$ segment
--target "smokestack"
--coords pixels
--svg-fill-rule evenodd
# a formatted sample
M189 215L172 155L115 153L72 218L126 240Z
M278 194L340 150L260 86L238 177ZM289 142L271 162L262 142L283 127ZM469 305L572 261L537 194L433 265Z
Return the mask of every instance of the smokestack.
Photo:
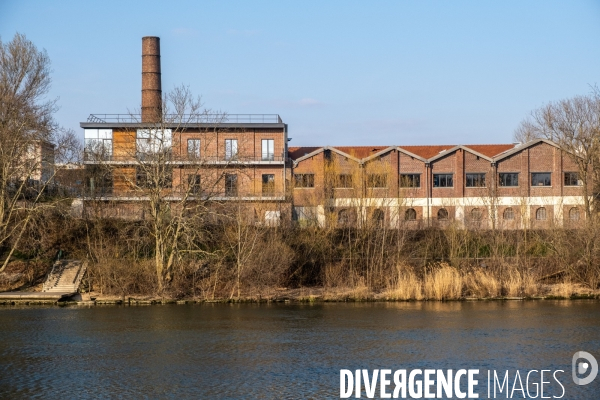
M161 78L160 53L160 37L147 36L142 38L142 114L141 118L143 123L154 123L161 122L162 118L162 101Z

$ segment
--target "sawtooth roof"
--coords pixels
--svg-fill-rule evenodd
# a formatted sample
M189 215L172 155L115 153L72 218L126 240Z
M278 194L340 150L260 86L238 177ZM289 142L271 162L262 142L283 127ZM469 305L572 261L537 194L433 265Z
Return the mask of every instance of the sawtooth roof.
M306 155L315 151L322 148L323 147L288 147L288 156L293 160L295 160Z
M411 145L409 146L398 146L398 148L427 160L431 159L441 154L446 151L459 148L459 145L427 145L417 146ZM395 146L331 146L327 148L336 150L358 159L364 159L380 152L386 149L395 148ZM477 144L475 145L464 145L460 147L474 152L490 158L494 158L506 152L515 148L516 144ZM310 154L326 147L289 147L288 152L289 156L293 161Z
M440 152L454 148L457 145L428 145L424 146L397 146L411 153L423 158L428 159L433 157L439 154Z

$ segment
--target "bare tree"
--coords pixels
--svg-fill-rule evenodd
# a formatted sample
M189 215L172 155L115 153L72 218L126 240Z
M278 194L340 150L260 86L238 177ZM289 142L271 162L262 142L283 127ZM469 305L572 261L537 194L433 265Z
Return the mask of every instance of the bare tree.
M535 138L542 138L550 140L556 143L571 156L578 169L578 174L582 184L582 192L587 220L591 215L590 193L595 184L592 166L600 160L600 93L595 89L592 94L585 96L576 96L572 98L550 103L532 112L530 117L524 120L516 131L515 136L524 140L529 140Z
M540 133L536 128L535 124L529 119L525 119L527 120L522 121L513 134L513 138L515 142L524 143L530 142L530 141L541 138Z
M235 269L236 283L229 298L233 298L234 293L237 292L237 298L239 301L241 294L241 279L244 272L253 256L262 233L260 229L255 226L249 207L245 207L239 199L236 204L232 204L228 213L229 218L226 222L225 233L224 237L230 250L235 263Z
M106 149L86 147L86 156L98 161L97 176L110 175L117 207L125 210L126 206L117 202L120 196L135 198L154 242L154 261L159 291L163 293L173 278L173 272L177 259L185 254L200 254L209 255L209 251L201 247L202 230L215 209L209 204L218 193L223 183L223 168L213 168L212 159L208 156L211 138L227 115L204 108L201 98L193 96L188 87L181 85L163 96L159 118L151 122L138 121L139 113L131 112L130 117L144 127L122 133L127 146L115 147L109 158L103 153ZM202 149L189 149L183 136L192 134L202 137ZM110 164L109 159L127 161L127 166Z
M82 161L83 149L82 143L73 129L60 128L55 139L54 159L55 163L68 164L78 164Z
M36 207L53 175L54 148L57 126L52 116L56 109L56 100L46 100L45 96L48 92L51 84L50 71L50 60L45 50L39 50L24 35L17 33L10 42L4 43L0 40L0 249L4 251L8 250L8 254L0 267L0 272L4 270L16 248L31 219Z

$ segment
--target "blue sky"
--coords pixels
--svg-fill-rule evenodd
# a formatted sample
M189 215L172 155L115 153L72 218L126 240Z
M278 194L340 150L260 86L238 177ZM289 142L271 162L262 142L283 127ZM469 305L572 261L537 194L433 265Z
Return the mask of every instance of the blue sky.
M303 1L55 1L0 1L0 38L8 42L17 31L26 34L38 47L46 49L52 61L53 84L50 96L59 98L58 122L83 134L78 125L91 113L125 113L140 106L141 74L141 37L151 35L161 37L163 91L185 83L212 109L235 113L278 113L288 125L293 145L386 145L496 143L511 142L515 127L534 109L548 102L590 92L590 85L600 84L600 1Z

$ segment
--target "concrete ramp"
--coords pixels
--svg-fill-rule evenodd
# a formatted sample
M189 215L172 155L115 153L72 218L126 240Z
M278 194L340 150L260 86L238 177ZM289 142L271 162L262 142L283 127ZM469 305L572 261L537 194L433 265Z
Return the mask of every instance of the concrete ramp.
M81 281L86 271L86 263L79 260L60 260L55 263L43 286L42 292L47 293L66 293L70 294L77 293Z

